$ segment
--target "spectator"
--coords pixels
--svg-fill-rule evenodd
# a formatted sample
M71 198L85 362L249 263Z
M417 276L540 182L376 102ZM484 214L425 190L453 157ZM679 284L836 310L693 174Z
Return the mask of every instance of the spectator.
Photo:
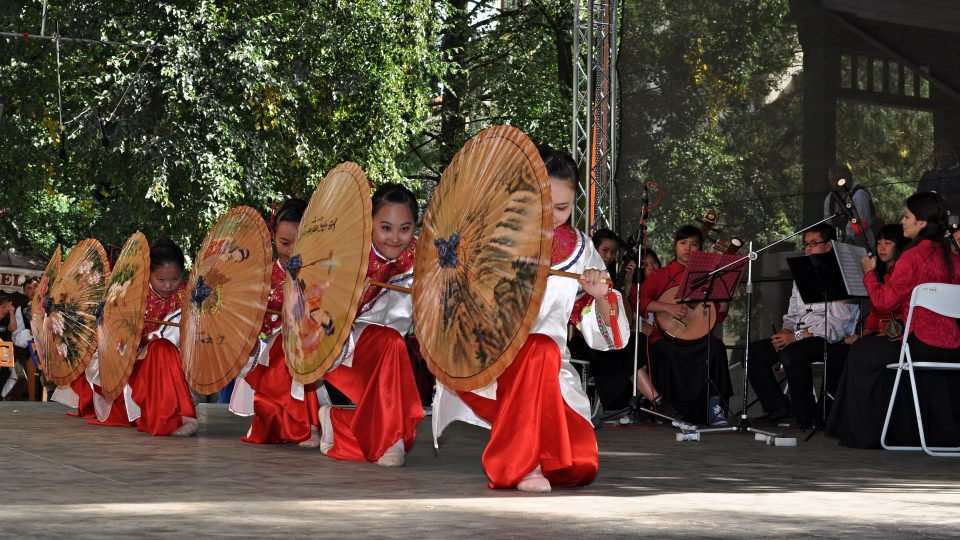
M16 310L13 300L10 296L5 295L0 298L0 341L10 341L11 335L16 328L15 314ZM19 374L16 368L5 368L0 368L0 399L6 400L13 399L20 394L15 390L21 383Z
M23 293L27 300L25 304L16 308L13 317L13 322L15 326L11 331L11 339L15 348L15 355L20 366L20 370L26 374L26 381L29 401L35 400L36 394L36 371L30 355L29 349L32 339L31 326L31 306L33 297L41 279L37 277L30 277L23 284Z

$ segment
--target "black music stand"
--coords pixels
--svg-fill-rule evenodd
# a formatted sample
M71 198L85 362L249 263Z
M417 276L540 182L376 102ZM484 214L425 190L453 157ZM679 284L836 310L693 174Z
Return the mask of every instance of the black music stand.
M691 253L681 284L679 295L680 303L729 302L733 299L746 263L741 256L712 252L698 252ZM711 419L710 402L711 392L720 393L711 376L711 337L708 333L707 338L706 365L707 385L706 407L708 411L708 424Z
M866 252L865 248L854 247L833 241L833 250L826 253L795 257L786 259L801 298L805 304L824 303L824 324L826 328L828 312L825 304L866 296L862 285L863 273L857 262L851 266L850 261L858 260L857 256L863 256ZM822 407L821 424L812 431L808 439L820 430L826 421L826 399L834 399L826 390L829 341L824 337L823 357L824 371L821 383L821 398L824 402ZM841 263L842 258L845 264Z

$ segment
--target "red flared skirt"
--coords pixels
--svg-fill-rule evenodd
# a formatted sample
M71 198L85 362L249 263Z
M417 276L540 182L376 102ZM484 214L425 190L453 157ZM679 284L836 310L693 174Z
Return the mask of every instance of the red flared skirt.
M197 418L192 396L189 390L182 367L180 353L176 346L168 340L160 338L149 342L146 357L136 364L129 380L133 400L141 408L141 415L137 423L137 430L155 435L169 435L183 424L182 417Z
M112 403L110 412L107 418L102 422L97 418L89 419L88 423L92 425L117 426L122 427L132 427L137 424L129 420L127 408L126 408L124 396L121 394ZM95 384L94 391L102 396L102 388Z
M318 410L319 406L313 384L304 386L304 401L296 400L291 394L292 378L285 363L282 340L277 338L269 351L270 361L268 366L257 365L246 375L245 379L255 392L254 397L254 417L248 434L240 439L245 442L262 444L275 443L303 442L311 437L311 426L319 426Z
M559 379L561 360L559 348L550 337L540 334L530 334L514 361L497 379L497 400L490 400L469 392L459 392L460 397L481 417L492 425L491 436L482 458L483 467L490 480L489 488L513 488L528 474L540 464L543 474L553 486L572 487L587 485L595 479L599 466L597 441L592 424L566 404L562 396Z
M361 334L356 346L352 366L341 365L327 374L325 378L357 405L356 409L332 409L331 417L334 433L334 445L327 455L338 459L360 461L377 461L393 444L402 439L406 450L410 449L415 440L417 424L425 417L405 341L398 331L386 326L370 325Z
M84 372L79 375L69 386L79 397L78 411L70 411L66 413L71 416L76 416L87 419L96 419L96 413L93 401L93 391Z

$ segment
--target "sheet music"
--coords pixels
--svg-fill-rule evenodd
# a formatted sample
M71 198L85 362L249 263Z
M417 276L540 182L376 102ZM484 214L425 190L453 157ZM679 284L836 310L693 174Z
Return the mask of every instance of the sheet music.
M864 274L861 263L862 258L867 254L865 248L835 241L832 241L833 247L833 252L836 256L841 272L847 292L850 296L861 297L867 297L868 293L863 282Z

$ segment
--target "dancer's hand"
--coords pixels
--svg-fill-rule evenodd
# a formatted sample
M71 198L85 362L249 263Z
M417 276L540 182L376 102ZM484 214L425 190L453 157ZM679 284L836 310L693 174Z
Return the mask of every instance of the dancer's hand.
M579 281L585 292L596 299L605 297L610 287L608 276L605 271L596 269L586 269L582 274Z

